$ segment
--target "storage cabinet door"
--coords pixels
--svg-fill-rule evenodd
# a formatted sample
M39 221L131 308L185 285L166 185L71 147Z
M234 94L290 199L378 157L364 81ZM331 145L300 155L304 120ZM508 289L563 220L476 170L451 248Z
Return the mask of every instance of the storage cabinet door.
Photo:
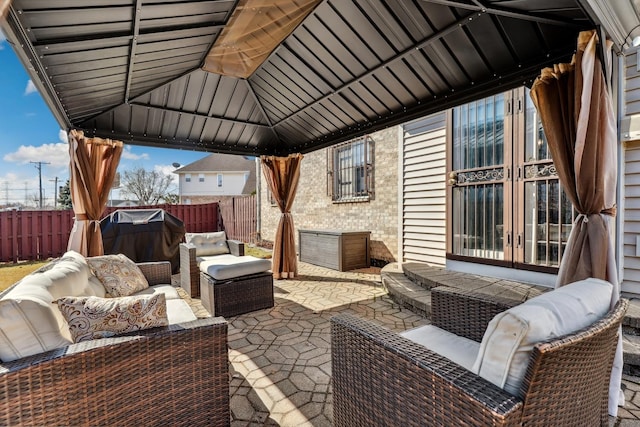
M356 234L354 235L347 235L343 236L342 251L342 256L343 262L342 267L342 271L347 271L356 269L369 267L369 234Z
M299 242L300 248L300 261L307 262L316 265L338 270L339 268L339 236L308 232L300 232Z

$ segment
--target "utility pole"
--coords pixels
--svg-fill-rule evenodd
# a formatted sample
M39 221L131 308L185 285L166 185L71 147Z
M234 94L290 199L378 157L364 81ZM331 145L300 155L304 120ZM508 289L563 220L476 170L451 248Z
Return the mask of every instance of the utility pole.
M50 182L54 182L54 209L57 209L57 205L58 189L58 178L56 175L53 180L49 180Z
M43 199L42 178L42 165L45 164L51 164L48 162L41 162L43 161L33 162L29 162L37 165L35 166L38 170L39 174L39 208L42 209L43 207Z

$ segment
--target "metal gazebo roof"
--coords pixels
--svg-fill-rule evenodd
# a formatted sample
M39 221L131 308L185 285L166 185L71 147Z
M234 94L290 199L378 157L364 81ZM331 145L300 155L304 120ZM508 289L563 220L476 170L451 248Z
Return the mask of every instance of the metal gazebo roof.
M578 31L595 26L578 0L322 0L247 79L212 74L201 69L205 56L229 21L239 1L137 0L14 0L2 28L62 127L81 129L88 135L119 139L131 144L242 154L286 154L294 152L307 152L531 81L543 66L571 59Z

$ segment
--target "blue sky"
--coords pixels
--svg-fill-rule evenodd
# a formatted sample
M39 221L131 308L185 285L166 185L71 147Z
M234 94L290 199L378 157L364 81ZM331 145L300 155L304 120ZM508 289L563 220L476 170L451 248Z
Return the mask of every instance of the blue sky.
M6 203L24 203L26 197L33 207L33 201L39 191L37 166L29 162L50 162L42 166L42 181L44 197L47 203L53 204L55 176L63 184L69 178L68 149L65 130L60 127L34 86L24 68L0 31L0 206ZM180 150L172 150L126 145L118 170L122 171L139 167L143 167L148 170L157 169L169 174L174 168L170 165L175 162L185 165L204 157L208 153Z

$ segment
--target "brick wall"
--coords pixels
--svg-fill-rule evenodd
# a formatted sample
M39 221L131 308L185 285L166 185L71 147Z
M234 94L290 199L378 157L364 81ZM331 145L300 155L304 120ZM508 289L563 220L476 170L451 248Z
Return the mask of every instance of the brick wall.
M306 154L302 162L299 185L292 212L296 229L337 229L347 231L371 231L371 257L375 260L390 262L397 260L398 247L398 127L392 127L371 135L375 145L375 197L367 202L334 203L327 194L326 184L327 180L327 150L323 149ZM266 182L261 173L261 238L273 242L280 213L278 207L270 204ZM296 230L296 245L298 238Z

